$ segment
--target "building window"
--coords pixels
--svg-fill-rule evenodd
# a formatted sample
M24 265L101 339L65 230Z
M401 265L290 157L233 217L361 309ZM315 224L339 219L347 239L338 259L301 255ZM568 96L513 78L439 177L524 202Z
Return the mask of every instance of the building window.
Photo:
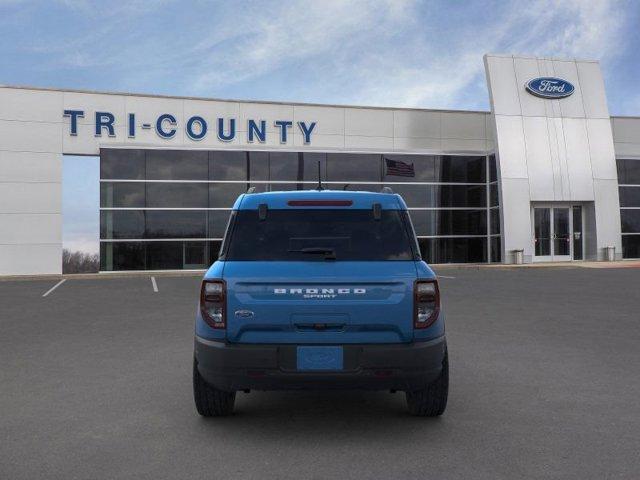
M181 269L206 268L216 259L232 207L237 197L252 186L258 192L315 189L319 174L326 189L353 191L379 191L386 186L401 195L408 206L424 259L432 263L497 262L501 261L500 208L495 156L432 155L259 151L185 151L102 149L101 154L100 216L101 270Z
M640 159L616 159L617 165L619 188L620 211L622 240L622 254L623 258L640 258Z

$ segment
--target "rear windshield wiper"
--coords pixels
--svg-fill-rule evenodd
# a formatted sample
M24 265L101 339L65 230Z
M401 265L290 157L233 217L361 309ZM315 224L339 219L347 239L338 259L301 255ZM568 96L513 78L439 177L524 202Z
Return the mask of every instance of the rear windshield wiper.
M309 248L295 249L288 250L288 252L296 253L313 254L324 254L326 259L331 260L335 260L336 258L335 250L333 248L321 247L307 247Z

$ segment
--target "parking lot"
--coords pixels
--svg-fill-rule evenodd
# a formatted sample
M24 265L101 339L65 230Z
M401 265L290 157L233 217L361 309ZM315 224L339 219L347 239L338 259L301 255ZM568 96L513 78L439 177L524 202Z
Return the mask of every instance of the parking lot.
M640 268L611 269L563 268L444 268L439 270L446 312L451 371L449 407L440 419L414 418L405 413L404 394L352 392L256 392L238 394L235 416L205 420L194 412L191 387L192 333L199 281L198 276L154 276L155 288L150 276L69 279L44 296L60 280L0 281L0 479L71 478L346 478L637 478L640 471Z

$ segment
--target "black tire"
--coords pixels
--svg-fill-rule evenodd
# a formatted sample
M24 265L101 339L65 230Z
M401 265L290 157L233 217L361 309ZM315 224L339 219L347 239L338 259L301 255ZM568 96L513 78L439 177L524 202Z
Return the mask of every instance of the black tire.
M198 413L204 417L221 416L225 416L229 415L233 412L236 392L228 392L217 389L210 385L203 379L198 370L196 361L194 358L193 367L193 385L195 405Z
M443 414L446 408L448 395L449 376L448 363L448 353L445 349L441 373L432 383L422 390L411 392L406 392L406 398L408 410L413 416L432 417L439 416Z

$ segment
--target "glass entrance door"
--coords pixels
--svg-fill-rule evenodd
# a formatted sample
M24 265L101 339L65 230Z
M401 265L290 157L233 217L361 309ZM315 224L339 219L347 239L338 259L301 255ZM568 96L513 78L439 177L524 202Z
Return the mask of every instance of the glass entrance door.
M535 250L534 254L537 260L542 261L551 261L551 208L534 208L534 238Z
M582 248L582 208L578 206L542 206L533 208L534 257L534 261L566 261L582 259L583 255Z
M553 236L552 261L571 261L571 242L572 238L571 231L570 209L562 207L560 208L552 208L553 224Z

